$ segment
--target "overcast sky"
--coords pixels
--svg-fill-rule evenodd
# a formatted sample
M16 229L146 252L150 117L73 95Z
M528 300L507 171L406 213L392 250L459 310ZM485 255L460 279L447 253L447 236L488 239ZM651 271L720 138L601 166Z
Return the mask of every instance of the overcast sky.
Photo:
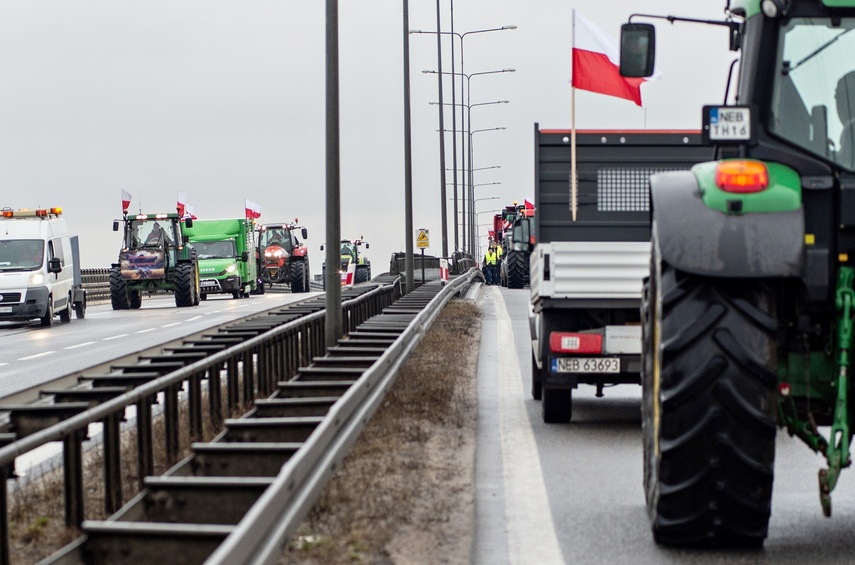
M117 257L121 236L111 231L112 220L121 215L121 188L133 193L132 211L174 211L177 192L184 192L199 218L241 217L245 197L261 205L263 222L284 222L297 217L308 230L312 272L320 273L325 230L324 43L325 3L320 0L169 0L23 0L0 3L0 207L63 206L71 230L79 234L83 267L108 267ZM502 167L476 172L475 184L501 182L476 188L476 211L487 211L533 195L533 123L549 129L570 127L571 10L575 8L612 37L639 3L626 0L456 0L454 18L456 33L516 24L517 30L467 35L465 42L465 73L514 68L516 72L472 77L471 104L509 99L510 103L473 108L472 130L506 126L507 130L474 135L475 167ZM342 237L365 237L375 273L387 270L390 253L404 250L403 187L402 0L340 1ZM645 110L625 100L584 92L577 93L577 128L699 128L701 105L722 101L728 66L736 56L727 50L727 30L711 26L657 23L658 65L662 78L641 88ZM430 229L432 254L441 252L438 135L436 76L420 73L437 67L435 35L410 35L415 226ZM724 2L693 0L646 0L642 12L721 19ZM410 29L436 30L435 2L410 0ZM449 249L453 250L452 202L448 202ZM451 71L449 41L444 42L444 71ZM442 0L444 30L449 28L449 0ZM479 223L488 223L491 213L479 214ZM447 167L451 168L451 140L449 135ZM450 81L446 80L446 100L451 98Z

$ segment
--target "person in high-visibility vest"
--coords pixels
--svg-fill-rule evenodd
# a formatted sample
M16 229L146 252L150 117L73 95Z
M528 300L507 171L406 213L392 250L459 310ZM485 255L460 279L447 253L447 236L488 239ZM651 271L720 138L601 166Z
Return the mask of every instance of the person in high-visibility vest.
M485 277L487 285L494 285L498 283L497 269L498 257L495 243L491 243L485 255L484 263L485 265Z

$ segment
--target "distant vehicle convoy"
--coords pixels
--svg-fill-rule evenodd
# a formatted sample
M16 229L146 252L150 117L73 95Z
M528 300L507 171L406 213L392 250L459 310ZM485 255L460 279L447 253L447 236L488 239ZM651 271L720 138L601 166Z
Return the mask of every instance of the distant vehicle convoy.
M57 315L62 322L70 322L73 311L78 319L84 318L86 309L86 294L82 284L77 236L69 233L60 207L40 209L17 209L3 208L0 213L0 320L26 320L39 319L42 326L52 326Z
M189 239L189 246L195 253L199 263L200 297L204 301L209 294L231 294L233 298L247 297L258 287L255 235L255 228L251 219L239 218L235 219L195 220L190 227L185 225L183 232Z

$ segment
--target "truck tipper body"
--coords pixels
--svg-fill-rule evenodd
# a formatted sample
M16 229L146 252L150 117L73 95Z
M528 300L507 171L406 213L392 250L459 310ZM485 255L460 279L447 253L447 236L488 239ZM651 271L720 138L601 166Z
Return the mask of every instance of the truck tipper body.
M203 301L210 294L230 294L234 298L248 297L257 287L257 263L255 259L255 229L250 218L229 219L195 220L192 227L185 227L184 232L189 238L189 246L195 250L199 263L200 297Z
M574 221L571 184L571 131L541 130L535 125L536 165L534 238L537 243L530 257L530 274L532 361L532 397L542 401L543 421L550 423L572 420L572 390L583 384L597 386L597 396L602 396L604 388L618 384L640 384L641 342L640 311L643 283L650 266L650 242L649 175L661 171L689 169L693 164L710 158L712 149L702 145L699 132L675 131L576 131L577 163L576 217Z

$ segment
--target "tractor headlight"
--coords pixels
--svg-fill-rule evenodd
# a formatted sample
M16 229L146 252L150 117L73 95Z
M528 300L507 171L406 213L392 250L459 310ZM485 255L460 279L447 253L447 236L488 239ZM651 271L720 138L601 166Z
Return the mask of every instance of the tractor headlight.
M776 18L780 16L785 15L789 7L789 0L762 0L761 5L761 9L764 15L769 18Z

